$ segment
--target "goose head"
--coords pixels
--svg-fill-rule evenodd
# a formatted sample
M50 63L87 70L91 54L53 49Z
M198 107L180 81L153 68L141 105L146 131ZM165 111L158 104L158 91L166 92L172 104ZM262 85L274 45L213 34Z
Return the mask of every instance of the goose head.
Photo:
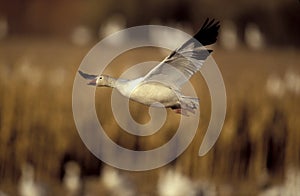
M97 86L100 87L104 86L109 87L114 87L116 79L106 75L100 75L90 81L88 84L89 85Z

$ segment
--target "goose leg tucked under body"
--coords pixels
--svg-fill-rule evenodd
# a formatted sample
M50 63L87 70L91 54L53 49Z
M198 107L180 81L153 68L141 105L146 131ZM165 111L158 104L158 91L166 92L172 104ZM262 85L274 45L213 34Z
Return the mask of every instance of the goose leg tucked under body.
M188 112L195 113L195 109L199 107L199 102L198 98L191 97L183 95L180 90L182 85L188 81L191 76L199 70L212 51L203 47L215 43L218 34L219 26L219 22L211 21L207 19L200 30L194 37L187 41L180 47L174 51L160 63L144 76L133 80L122 79L118 79L105 75L92 75L79 71L80 75L84 78L90 80L89 85L99 86L99 87L103 86L115 88L124 96L129 98L135 101L149 106L153 106L170 108L177 113L188 116Z
M131 92L123 92L126 87L122 89L122 86L118 86L117 88L124 96L128 97L133 100L146 105L150 106L150 105L154 106L161 107L161 103L164 107L173 109L177 113L187 115L187 111L194 113L194 109L196 109L198 105L198 99L189 97L183 95L178 91L175 90L168 86L158 82L149 82L140 84L134 88Z

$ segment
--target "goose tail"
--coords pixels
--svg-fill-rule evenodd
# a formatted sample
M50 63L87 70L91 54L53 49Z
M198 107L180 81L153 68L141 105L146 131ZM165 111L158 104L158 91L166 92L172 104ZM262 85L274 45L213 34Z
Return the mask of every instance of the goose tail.
M195 114L196 112L196 110L199 106L199 99L194 97L186 96L181 96L180 103L180 107L172 108L177 113L185 116L189 116L189 113L191 113Z

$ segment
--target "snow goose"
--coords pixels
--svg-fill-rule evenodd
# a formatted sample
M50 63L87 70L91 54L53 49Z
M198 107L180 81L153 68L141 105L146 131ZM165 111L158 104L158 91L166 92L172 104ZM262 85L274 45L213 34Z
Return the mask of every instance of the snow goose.
M194 113L199 104L198 99L193 97L183 95L181 92L182 85L188 81L190 77L200 69L206 59L212 51L205 48L204 46L212 44L216 42L219 28L219 22L214 20L207 19L197 34L192 38L187 41L180 47L175 50L160 63L151 70L144 76L133 80L123 79L118 79L105 75L92 75L79 71L79 73L84 79L92 80L87 84L99 87L105 86L115 88L124 96L129 98L135 101L149 106L153 106L170 108L177 113L189 116L188 112Z
M20 182L19 183L19 195L22 196L43 196L48 195L48 191L46 185L41 183L42 182L36 182L34 178L34 168L31 164L27 163L22 166Z
M101 180L104 186L107 188L111 195L118 196L132 196L137 195L135 189L134 184L124 175L123 175L117 170L110 168L106 167L103 171L101 176Z
M68 194L66 195L71 196L73 196L80 195L80 194L82 190L81 174L81 170L79 165L77 162L73 161L70 161L65 164L65 174L63 178L63 183L66 190Z
M184 195L193 196L199 196L197 195L206 196L215 196L217 195L216 186L212 183L206 180L200 180L194 181L187 176L184 175L178 171L171 169L162 172L159 175L157 187L157 192L159 196L186 196Z

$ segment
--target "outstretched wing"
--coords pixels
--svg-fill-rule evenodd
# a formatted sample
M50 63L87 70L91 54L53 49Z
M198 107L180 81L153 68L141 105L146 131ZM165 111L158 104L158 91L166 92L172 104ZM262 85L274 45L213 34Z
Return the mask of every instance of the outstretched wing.
M213 50L208 50L203 47L204 46L212 44L216 42L219 28L219 22L214 20L209 21L209 19L207 19L199 31L194 37L187 41L180 47L174 51L148 73L144 77L144 81L157 81L164 82L170 84L174 87L179 88L186 82L188 81L190 77L200 69L206 59Z
M96 78L98 76L96 75L92 75L85 73L80 70L78 71L79 73L83 78L91 80Z

